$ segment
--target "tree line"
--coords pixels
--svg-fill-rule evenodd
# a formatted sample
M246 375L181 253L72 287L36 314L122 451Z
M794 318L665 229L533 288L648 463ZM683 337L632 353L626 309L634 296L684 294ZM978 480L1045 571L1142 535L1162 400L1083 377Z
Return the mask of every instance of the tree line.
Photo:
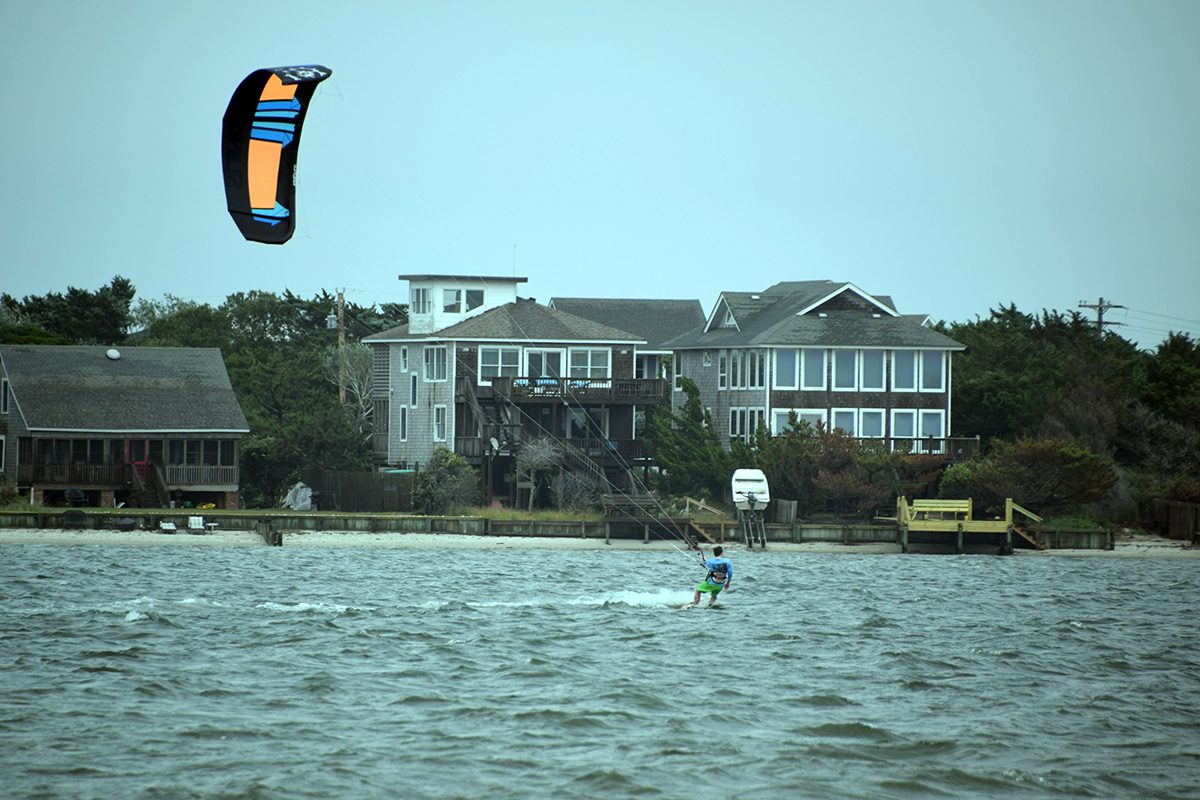
M1026 313L1009 304L970 322L939 323L938 329L967 347L953 356L952 406L954 435L981 438L979 455L950 465L942 456L895 454L882 445L795 421L777 436L761 428L745 443L736 441L725 451L693 385L683 380L687 400L678 413L655 409L648 420L647 436L661 470L655 477L657 488L667 493L701 492L718 499L727 496L729 474L737 467L762 468L775 495L799 501L799 514L870 515L891 510L896 496L974 498L979 509L1001 509L1005 496L1051 515L1079 515L1136 525L1145 501L1154 497L1200 503L1200 342L1183 333L1172 333L1152 351L1143 351L1113 331L1101 329L1075 312Z
M948 465L942 456L894 453L876 444L795 421L777 436L760 429L749 440L724 449L692 383L683 379L686 402L676 414L665 408L648 409L644 436L658 466L650 480L660 493L727 499L729 476L736 467L759 467L766 472L776 496L797 500L800 514L870 515L890 509L896 495L973 497L981 509L1010 497L1047 513L1085 513L1134 523L1140 501L1154 497L1200 502L1200 340L1173 332L1152 351L1141 350L1113 330L1101 329L1075 312L1026 313L1009 304L973 321L940 323L938 329L967 347L953 356L954 435L981 437L981 453L970 460ZM157 301L139 299L130 280L117 275L107 286L20 298L0 293L0 342L17 343L214 347L220 349L252 432L242 446L242 490L247 506L273 506L292 483L321 469L368 469L371 463L370 351L359 338L407 322L406 305L345 305L346 346L339 348L326 320L336 307L336 296L324 291L306 299L289 292L238 292L216 306L169 296ZM345 387L346 403L339 402L338 385Z
M345 304L346 346L338 347L336 330L328 330L327 317L336 310L337 297L326 291L304 299L287 290L279 294L261 291L233 293L216 307L168 295L160 300L135 300L135 288L128 279L116 275L109 284L93 291L70 287L67 292L20 298L0 293L0 342L32 344L81 344L217 348L222 352L233 388L249 424L250 434L241 444L241 494L247 507L275 507L289 486L324 469L368 469L371 465L371 354L360 338L407 322L407 308L397 304L369 305ZM338 384L346 386L347 403L340 403Z

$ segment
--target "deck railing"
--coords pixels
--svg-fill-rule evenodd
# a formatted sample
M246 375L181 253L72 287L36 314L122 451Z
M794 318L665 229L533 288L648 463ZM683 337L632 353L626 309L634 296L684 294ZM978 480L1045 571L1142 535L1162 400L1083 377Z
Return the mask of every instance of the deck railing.
M582 438L547 437L561 440L575 449L596 460L611 459L629 462L643 458L645 453L643 440ZM491 436L483 437L459 437L455 439L455 452L467 458L480 458L488 454ZM513 442L506 439L501 449L515 451L519 449L521 441L533 438L527 434Z
M18 480L23 483L109 486L116 487L124 486L128 480L127 465L68 465L22 464L18 470ZM168 486L178 487L196 485L237 485L239 481L239 468L235 466L193 465L162 465L162 469Z
M198 465L164 465L162 468L167 486L207 485L236 485L239 479L238 466Z
M948 456L953 459L968 458L978 453L980 449L980 439L976 437L927 437L923 438L903 437L892 437L888 438L858 438L859 445L865 448L874 448L890 452L914 455L935 455Z
M668 382L660 379L613 378L603 379L551 378L505 378L492 378L490 382L494 392L515 402L539 402L558 399L588 403L658 403L667 401Z
M126 465L64 465L42 464L21 464L18 469L18 480L22 483L118 486L124 485L126 481Z

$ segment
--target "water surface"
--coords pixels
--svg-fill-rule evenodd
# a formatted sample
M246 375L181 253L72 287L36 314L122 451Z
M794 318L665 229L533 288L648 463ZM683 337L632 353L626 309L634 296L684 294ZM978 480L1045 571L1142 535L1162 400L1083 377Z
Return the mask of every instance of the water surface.
M655 798L1200 797L1200 664L1195 633L1196 562L1187 560L734 553L735 587L715 609L676 610L702 575L691 558L677 551L64 546L0 545L0 783L6 796L25 798Z

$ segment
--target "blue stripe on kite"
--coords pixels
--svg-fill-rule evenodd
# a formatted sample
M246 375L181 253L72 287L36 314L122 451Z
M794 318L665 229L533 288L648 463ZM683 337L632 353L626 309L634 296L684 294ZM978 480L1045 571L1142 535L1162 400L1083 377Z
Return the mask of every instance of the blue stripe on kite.
M259 109L255 115L255 119L270 118L294 118L299 115L299 111L289 110L267 110Z
M301 107L300 102L294 98L289 100L267 101L259 101L256 108L260 111L267 110L288 110L299 111Z
M282 122L262 121L256 118L252 124L252 128L261 129L271 129L292 132L295 130L295 124L288 122Z
M281 131L266 130L256 127L251 130L251 139L263 141L269 141L278 143L282 146L286 146L292 142L293 136L289 133Z
M268 221L270 217L279 220L290 216L290 211L284 207L277 200L273 209L261 208L251 208L252 214L264 221Z
M261 217L255 216L252 218L256 221L266 223L272 226L280 224L282 220L276 219L272 219Z

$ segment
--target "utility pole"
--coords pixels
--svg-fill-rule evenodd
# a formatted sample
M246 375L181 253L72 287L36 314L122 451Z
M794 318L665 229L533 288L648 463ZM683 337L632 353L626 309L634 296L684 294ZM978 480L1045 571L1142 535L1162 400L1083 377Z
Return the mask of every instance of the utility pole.
M1096 327L1102 331L1105 325L1121 324L1122 323L1104 322L1104 315L1107 310L1117 308L1125 308L1125 306L1112 303L1106 301L1101 296L1096 304L1091 304L1080 301L1077 307L1095 310L1097 316Z
M338 290L338 297L337 319L338 327L338 350L339 372L339 402L344 405L346 401L346 357L344 349L345 341L345 329L344 290Z

